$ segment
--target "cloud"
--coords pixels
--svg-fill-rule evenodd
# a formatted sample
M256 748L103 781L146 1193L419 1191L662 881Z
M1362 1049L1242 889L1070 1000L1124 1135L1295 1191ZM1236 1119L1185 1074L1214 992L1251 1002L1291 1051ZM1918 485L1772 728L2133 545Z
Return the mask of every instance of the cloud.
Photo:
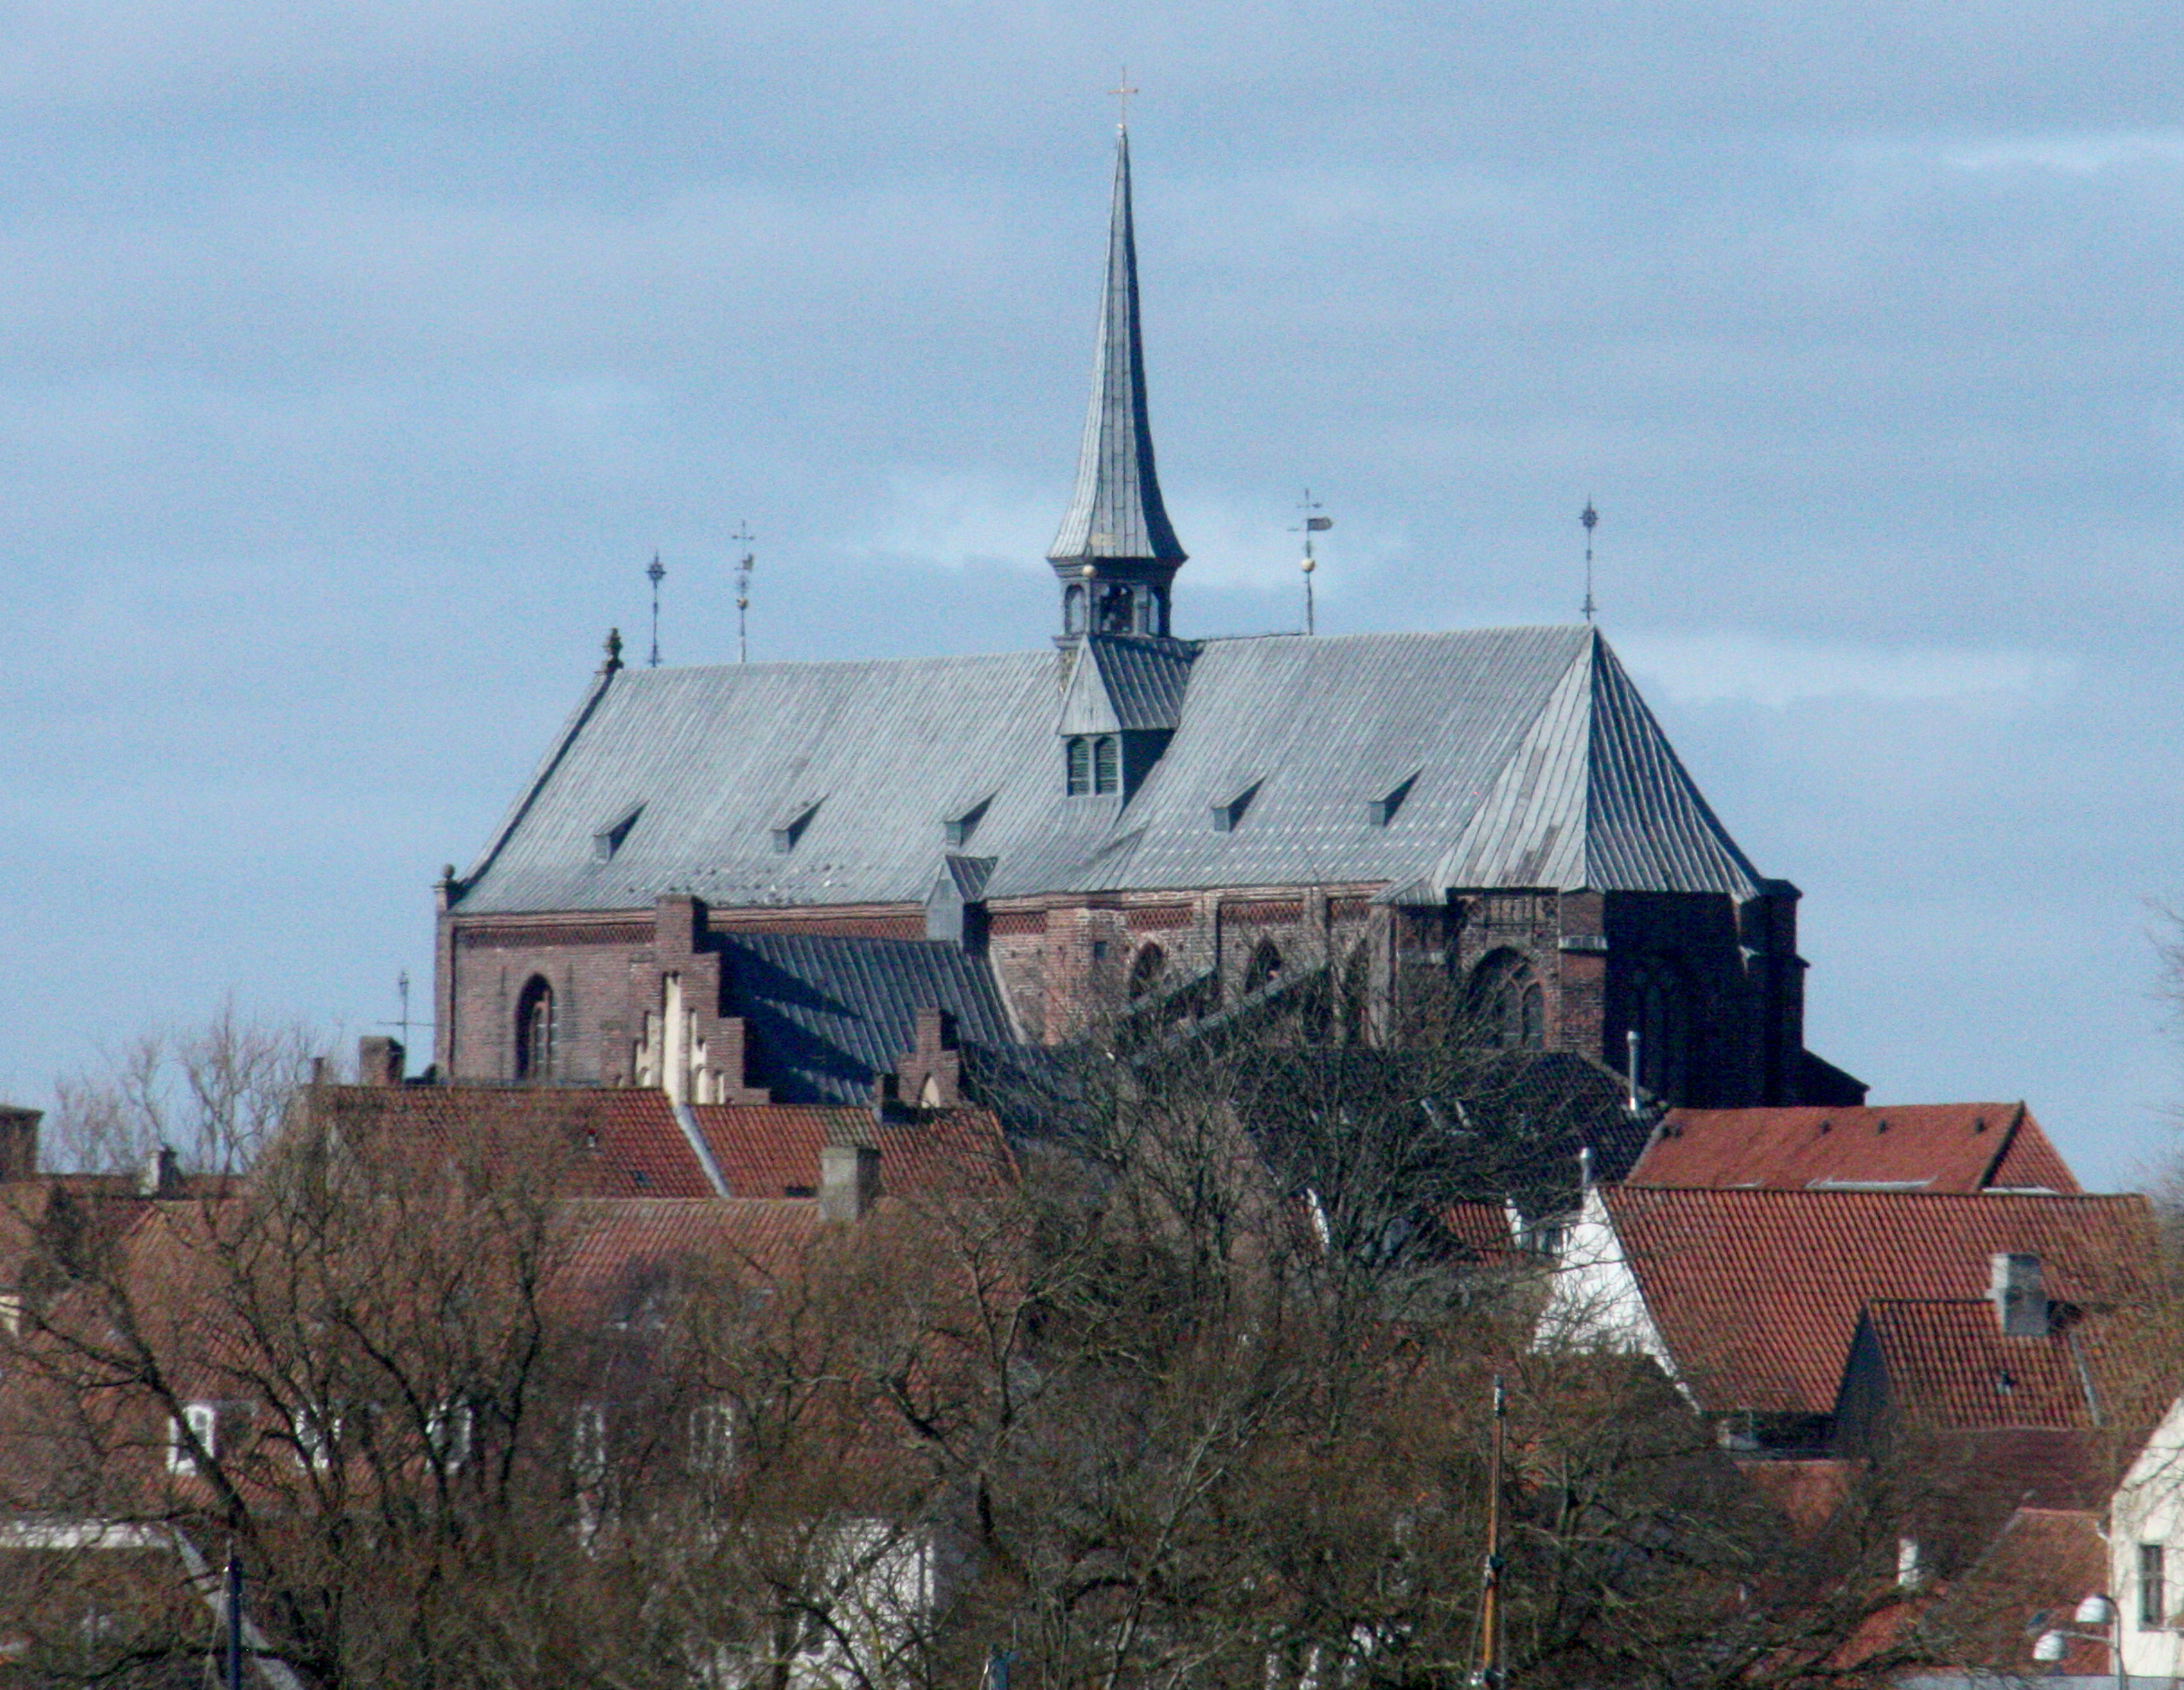
M1994 138L1948 149L1941 156L1951 168L1975 173L2037 171L2056 174L2086 176L2150 164L2171 168L2184 164L2184 129L2066 133Z
M1686 635L1629 635L1617 638L1616 650L1634 673L1677 703L1740 703L1777 709L1823 699L1857 699L1891 703L1951 702L2020 704L2069 682L2076 667L2069 658L2037 651L1957 648L1900 648L1801 641L1751 633L1725 632Z

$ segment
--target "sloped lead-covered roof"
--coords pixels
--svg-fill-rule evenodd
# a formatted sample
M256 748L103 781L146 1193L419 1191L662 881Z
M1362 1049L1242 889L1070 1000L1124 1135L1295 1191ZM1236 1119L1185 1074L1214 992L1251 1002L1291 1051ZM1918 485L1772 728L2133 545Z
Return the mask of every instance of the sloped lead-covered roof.
M1055 563L1110 560L1180 563L1186 557L1163 508L1154 463L1146 401L1131 200L1127 133L1119 136L1110 217L1110 236L1092 389L1073 497L1048 556Z
M1538 885L1599 889L1731 890L1748 896L1761 879L1707 807L1626 673L1603 640L1594 639L1586 659L1571 665L1435 877L1441 886Z
M1064 698L1058 730L1065 734L1172 730L1178 723L1192 664L1199 648L1192 643L1159 636L1092 634L1083 640L1083 654L1073 666Z
M988 964L942 942L842 936L753 933L734 935L722 945L731 1013L747 1018L765 1066L758 1077L782 1102L870 1102L874 1076L892 1070L915 1043L915 1018L921 1008L938 1007L955 1018L959 1040L986 1047L1016 1042Z
M1705 803L1603 639L1584 626L1205 641L1187 664L1175 642L1113 641L1128 721L1151 723L1172 712L1173 738L1130 799L1065 795L1061 657L1052 653L874 662L614 670L597 681L493 842L454 891L457 913L632 908L679 890L729 907L924 901L951 852L993 860L985 896L1342 882L1411 886L1428 902L1452 888L1534 887L1752 893L1759 878ZM951 823L976 812L967 837L951 836Z

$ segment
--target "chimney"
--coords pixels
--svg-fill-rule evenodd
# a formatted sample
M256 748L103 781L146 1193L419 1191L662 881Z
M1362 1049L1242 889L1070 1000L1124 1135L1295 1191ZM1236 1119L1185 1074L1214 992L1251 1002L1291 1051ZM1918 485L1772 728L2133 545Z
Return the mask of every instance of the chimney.
M827 1144L821 1148L820 1213L827 1221L850 1222L862 1218L872 1207L880 1194L880 1151L871 1146Z
M30 1109L0 1105L0 1181L26 1181L36 1177L38 1158L38 1127L42 1112Z
M162 1144L148 1155L139 1176L139 1193L146 1198L164 1198L172 1195L181 1185L181 1173L178 1155L171 1146Z
M1998 1252L1992 1256L1989 1297L1994 1304L2002 1334L2007 1337L2042 1337L2048 1332L2048 1305L2044 1287L2040 1259L2035 1254Z
M358 1075L359 1084L376 1087L396 1087L402 1084L406 1070L406 1052L401 1041L384 1036L367 1036L359 1039Z

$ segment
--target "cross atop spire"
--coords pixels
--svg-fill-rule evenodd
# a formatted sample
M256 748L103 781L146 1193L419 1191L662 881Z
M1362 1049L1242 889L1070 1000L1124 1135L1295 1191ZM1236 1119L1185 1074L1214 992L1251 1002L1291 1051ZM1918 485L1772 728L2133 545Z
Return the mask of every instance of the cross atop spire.
M1105 632L1168 633L1168 592L1175 569L1187 558L1168 518L1158 485L1146 403L1127 132L1118 136L1107 270L1092 388L1073 496L1048 557L1065 581L1065 633Z
M1110 92L1119 99L1119 131L1127 131L1127 99L1139 91L1128 83L1126 65L1122 70L1118 87Z

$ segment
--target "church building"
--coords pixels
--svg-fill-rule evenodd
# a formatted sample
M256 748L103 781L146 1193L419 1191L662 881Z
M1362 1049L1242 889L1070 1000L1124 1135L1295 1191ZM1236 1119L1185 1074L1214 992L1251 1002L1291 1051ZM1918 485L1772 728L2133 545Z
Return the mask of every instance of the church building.
M980 657L629 668L611 637L606 660L474 865L439 886L436 1065L451 1080L654 1086L691 1103L866 1102L897 1082L905 1102L946 1102L964 1049L1061 1043L1131 1013L1184 1022L1311 987L1320 1009L1310 1036L1370 1045L1394 1040L1419 1012L1446 1013L1487 1043L1578 1054L1634 1076L1660 1101L1703 1107L1861 1102L1864 1087L1804 1049L1796 888L1756 871L1704 801L1607 642L1591 624L1394 634L1189 639L1174 596L1185 553L1163 505L1149 429L1126 135L1119 141L1097 358L1074 490L1050 552L1058 631L1049 649Z

